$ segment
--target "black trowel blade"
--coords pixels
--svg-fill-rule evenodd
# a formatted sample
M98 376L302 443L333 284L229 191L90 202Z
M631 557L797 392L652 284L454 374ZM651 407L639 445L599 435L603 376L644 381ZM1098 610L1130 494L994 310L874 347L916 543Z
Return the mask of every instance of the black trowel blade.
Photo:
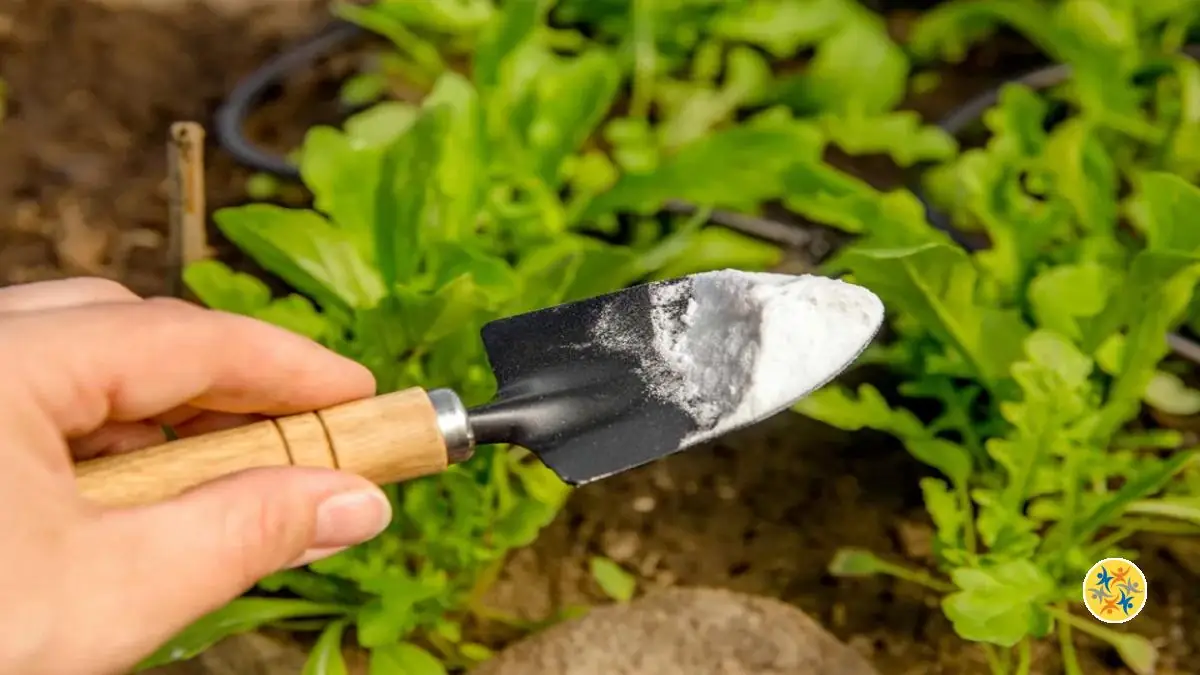
M526 447L568 484L580 485L644 464L683 449L705 431L685 408L662 394L663 383L675 376L659 369L649 373L644 355L656 339L652 315L680 317L688 308L694 276L641 285L609 294L488 323L481 332L485 348L499 385L495 401L470 413L478 442L504 442ZM863 342L855 348L860 352L874 335L852 337ZM715 328L718 332L744 330L735 325ZM848 363L831 370L834 374Z
M488 407L493 411L504 410L511 418L510 437L504 440L529 449L565 482L577 486L648 462L676 451L682 439L697 428L689 415L675 405L653 398L640 372L636 357L596 342L595 333L602 319L609 323L608 330L626 336L630 340L649 344L653 339L649 284L602 296L491 322L482 329L483 342L499 387L495 403ZM486 412L475 417L486 419Z

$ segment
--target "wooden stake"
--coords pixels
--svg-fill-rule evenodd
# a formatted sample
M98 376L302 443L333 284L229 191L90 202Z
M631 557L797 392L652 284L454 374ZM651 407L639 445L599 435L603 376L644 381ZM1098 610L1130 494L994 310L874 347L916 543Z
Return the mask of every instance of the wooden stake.
M207 244L204 169L204 128L196 122L177 122L171 126L168 147L168 160L170 191L169 237L171 261L173 265L172 277L169 281L172 296L185 298L188 294L182 280L182 272L187 265L209 257L210 251Z

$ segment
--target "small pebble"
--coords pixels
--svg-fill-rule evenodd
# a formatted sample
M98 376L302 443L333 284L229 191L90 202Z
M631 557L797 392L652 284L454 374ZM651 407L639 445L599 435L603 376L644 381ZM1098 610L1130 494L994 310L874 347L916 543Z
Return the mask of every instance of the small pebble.
M639 513L648 513L654 510L656 503L655 497L649 496L640 496L635 499L632 505L634 510Z

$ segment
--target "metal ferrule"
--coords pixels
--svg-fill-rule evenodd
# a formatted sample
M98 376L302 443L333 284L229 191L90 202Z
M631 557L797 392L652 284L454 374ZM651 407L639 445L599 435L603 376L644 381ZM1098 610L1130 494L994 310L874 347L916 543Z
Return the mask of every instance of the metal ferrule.
M427 392L436 414L436 422L445 444L449 463L454 464L467 460L472 456L475 445L475 438L470 423L467 409L455 391L443 388L431 390Z

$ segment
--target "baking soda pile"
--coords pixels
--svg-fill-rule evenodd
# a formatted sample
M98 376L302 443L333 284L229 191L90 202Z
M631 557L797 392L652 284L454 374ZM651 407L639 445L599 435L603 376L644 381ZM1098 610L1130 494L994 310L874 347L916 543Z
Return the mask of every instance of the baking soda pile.
M606 329L603 319L597 327L596 340L609 349L634 355L652 396L677 406L694 419L699 430L683 440L682 445L692 445L757 421L781 411L828 382L856 358L875 335L884 317L880 299L864 288L831 278L722 270L650 286L653 332L653 344L646 344Z

